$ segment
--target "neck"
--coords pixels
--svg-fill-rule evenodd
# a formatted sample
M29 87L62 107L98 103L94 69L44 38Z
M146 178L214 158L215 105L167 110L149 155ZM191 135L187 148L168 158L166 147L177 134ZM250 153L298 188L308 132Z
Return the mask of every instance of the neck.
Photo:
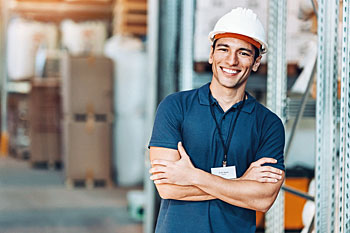
M243 99L245 95L245 86L237 89L233 88L228 88L221 86L216 85L212 82L210 85L210 89L213 97L217 100L220 106L224 111L225 112L229 109L235 104L243 100Z

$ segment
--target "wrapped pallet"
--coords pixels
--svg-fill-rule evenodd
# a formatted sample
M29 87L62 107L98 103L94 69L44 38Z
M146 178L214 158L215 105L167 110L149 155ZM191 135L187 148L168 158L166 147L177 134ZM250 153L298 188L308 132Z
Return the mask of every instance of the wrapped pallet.
M101 21L89 21L81 22L77 23L71 20L66 20L61 23L62 39L62 46L68 49L69 53L73 55L81 55L86 54L99 55L103 54L103 50L105 41L107 37L107 26L105 22Z
M113 158L113 166L116 171L115 181L122 186L132 186L142 183L144 172L144 155L146 142L145 139L145 119L146 103L148 78L147 67L147 58L142 42L138 39L133 37L115 36L106 43L106 55L114 60L115 68L114 84L115 92L115 108L116 121L114 127L114 135L115 139Z
M58 33L56 25L52 23L45 23L25 20L16 18L18 19L11 20L8 27L7 50L7 61L8 75L11 80L19 80L28 79L34 76L35 70L35 58L37 50L41 45L47 49L53 49L57 48L57 43Z

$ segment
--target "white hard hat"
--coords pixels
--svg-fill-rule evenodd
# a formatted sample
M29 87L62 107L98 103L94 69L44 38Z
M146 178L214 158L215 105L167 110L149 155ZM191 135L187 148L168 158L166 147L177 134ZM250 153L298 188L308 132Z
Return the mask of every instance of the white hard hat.
M227 37L218 35L223 34L227 35L226 33L234 34L239 35L238 39L239 38L243 39L251 43L255 46L259 46L260 51L261 55L267 52L267 44L266 40L265 31L261 22L253 11L249 9L239 7L234 9L233 9L228 13L221 17L217 22L214 28L214 30L209 33L209 38L211 42L218 38Z

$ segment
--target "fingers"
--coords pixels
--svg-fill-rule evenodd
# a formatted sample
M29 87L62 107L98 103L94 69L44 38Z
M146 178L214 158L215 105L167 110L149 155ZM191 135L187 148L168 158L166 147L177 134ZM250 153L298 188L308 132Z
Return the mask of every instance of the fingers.
M282 179L282 175L281 177L282 172L281 170L271 167L265 166L261 166L263 167L255 167L254 170L259 173L258 177L259 176L263 178L269 178L278 179L278 180Z
M263 175L263 177L267 178L271 178L278 179L278 180L282 179L282 176L272 173L268 172L264 172Z
M154 160L150 162L152 163L151 164L152 166L157 165L168 166L171 162L170 161L162 160Z
M156 166L158 167L154 167L150 169L149 168L149 173L151 173L150 179L153 180L154 184L164 184L169 183L169 180L167 178L167 174L165 173L166 171L166 167L162 166Z
M261 166L262 164L269 163L277 163L277 160L272 158L265 157L263 158L262 158L252 163L252 165L257 166Z
M150 169L149 168L149 173L153 174L156 173L162 172L166 172L166 167L162 166L156 166L158 167L154 167Z
M278 181L278 179L268 178L262 178L258 180L259 182L266 183L277 183Z
M248 173L244 175L244 178L250 180L254 180L259 182L268 183L275 183L282 179L283 178L282 173L282 171L273 167L267 166L261 166L259 167L254 167L250 168Z
M155 181L156 180L164 179L167 178L166 174L164 173L156 173L158 174L154 174L150 176L150 179Z
M161 179L159 180L154 180L154 184L167 184L171 182L167 179Z
M152 174L150 177L151 180L153 180L154 184L167 184L171 182L167 179L167 174L165 173L166 167L154 167L149 170L150 174L151 172Z
M263 166L259 167L260 171L264 172L268 172L277 174L281 175L282 174L282 170L269 166Z

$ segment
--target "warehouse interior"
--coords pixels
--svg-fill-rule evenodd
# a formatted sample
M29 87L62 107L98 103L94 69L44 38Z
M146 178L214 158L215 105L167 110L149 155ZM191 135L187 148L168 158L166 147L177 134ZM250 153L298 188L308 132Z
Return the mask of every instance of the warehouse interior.
M269 50L257 72L251 74L247 86L247 91L281 118L286 130L285 156L286 180L272 208L266 213L256 212L257 232L277 233L282 232L350 232L350 48L349 0L234 0L1 0L1 37L0 75L1 83L0 192L0 233L81 233L85 232L124 233L154 233L160 200L148 171L150 167L148 146L157 106L167 95L179 91L197 88L210 81L212 75L208 57L210 50L208 35L219 18L233 8L241 6L252 9L264 24L268 37Z

